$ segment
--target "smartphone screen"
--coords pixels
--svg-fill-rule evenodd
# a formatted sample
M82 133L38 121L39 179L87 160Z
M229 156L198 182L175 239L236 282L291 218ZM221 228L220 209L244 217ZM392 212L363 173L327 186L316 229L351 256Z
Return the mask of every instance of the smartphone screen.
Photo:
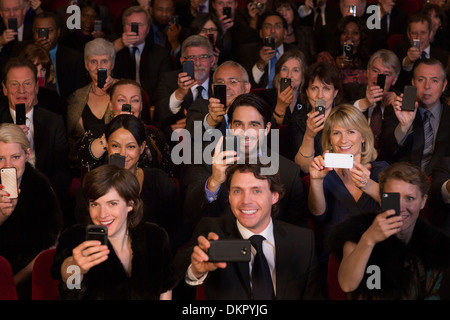
M403 99L401 109L407 111L414 111L415 109L416 96L417 88L413 86L405 86L404 88Z
M382 212L385 212L386 210L393 209L395 210L395 214L393 214L397 216L400 215L400 194L398 193L382 193L381 198L381 206Z
M97 84L98 88L102 89L104 86L106 82L107 74L107 70L103 68L97 70Z
M16 115L16 124L19 125L25 125L26 123L26 119L25 104L17 104L15 105Z
M192 78L190 79L195 79L194 66L194 61L188 60L184 60L182 64L182 71L188 73L186 74Z
M226 85L224 84L214 84L213 91L213 97L220 100L220 103L224 105L224 108L226 108Z

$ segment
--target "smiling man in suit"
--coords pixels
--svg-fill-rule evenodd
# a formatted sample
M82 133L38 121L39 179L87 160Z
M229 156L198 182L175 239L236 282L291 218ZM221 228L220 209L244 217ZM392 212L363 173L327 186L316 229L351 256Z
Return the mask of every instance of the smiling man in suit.
M39 105L37 95L39 88L37 84L37 70L33 63L28 60L17 58L12 58L5 67L4 79L2 84L4 96L7 96L9 107L0 109L0 123L16 123L16 104L25 104L26 123L20 125L30 141L31 149L31 156L29 162L37 169L47 176L60 200L61 201L67 200L68 190L70 183L70 174L68 166L68 149L65 125L61 115L54 113ZM60 203L64 206L64 201Z
M321 299L320 282L318 277L314 235L312 231L277 220L278 203L284 192L278 173L272 174L264 173L264 166L257 164L236 164L227 169L226 185L228 190L231 213L219 218L205 218L200 221L187 248L177 255L175 261L176 270L179 276L184 278L187 284L194 286L204 284L206 299L211 300L264 300L268 299L287 300ZM209 262L208 252L213 240L248 239L252 242L250 262L229 262L225 261ZM268 294L263 296L259 295L262 291L256 281L258 255L261 256L267 272L267 279L264 283ZM252 243L254 236L262 238L262 247Z

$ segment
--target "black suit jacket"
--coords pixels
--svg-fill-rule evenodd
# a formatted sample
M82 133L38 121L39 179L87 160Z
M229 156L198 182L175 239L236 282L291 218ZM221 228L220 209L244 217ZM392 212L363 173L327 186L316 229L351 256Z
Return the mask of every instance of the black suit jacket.
M320 284L315 246L314 234L311 230L299 227L273 219L273 229L276 254L275 261L276 283L276 300L302 300L323 299L320 290ZM227 267L210 272L205 282L205 292L207 300L252 300L249 271L249 263L227 263ZM187 248L177 254L175 261L175 268L179 278L183 277L190 263L190 256L200 234L206 236L210 231L218 234L220 239L243 239L236 226L236 219L231 213L227 216L222 218L205 218L199 224Z
M153 105L156 103L155 97L155 93L158 83L159 76L163 73L171 70L170 53L166 48L151 43L148 39L141 54L140 66L139 73L141 85L148 95L150 100L150 104ZM115 66L113 72L115 78L122 79L127 79L131 78L130 72L131 68L130 50L127 46L116 53Z
M443 201L441 191L442 186L450 177L450 156L448 156L440 159L434 168L431 175L432 181L429 193L428 192L429 197L427 201L428 206L432 208L433 212L432 217L432 223L437 227L441 229L448 234L450 234L450 218L448 214L450 211L450 204Z
M59 88L61 98L65 100L76 90L88 84L89 81L85 67L83 55L79 52L71 48L66 47L62 45L59 45L56 53L56 69Z
M33 123L34 127L34 145L36 160L35 166L38 170L46 175L52 184L58 196L65 196L68 190L70 183L70 175L68 167L68 148L65 124L62 116L37 105L34 109ZM0 123L14 123L8 107L0 108Z
M252 69L254 65L259 59L259 52L263 45L264 44L260 41L256 42L241 45L238 56L238 62L247 70L252 88L265 88L268 84L269 63L265 66L264 73L259 82L260 83L256 83L253 76ZM291 44L283 44L284 52L286 52L291 49L296 48L296 46Z
M394 135L394 131L398 124L398 120L391 105L385 108L381 136L380 134L381 148L378 160L384 160L391 164L398 161L408 161L420 167L423 154L424 144L424 135L423 120L418 110L412 125L413 132L408 135L403 145L399 145ZM441 117L437 134L435 137L435 147L429 164L425 171L426 175L430 175L433 169L439 162L442 157L446 156L450 156L450 150L449 146L450 136L450 106L443 103Z
M225 184L222 184L218 193L216 201L208 202L205 192L205 183L212 173L212 166L208 164L189 164L182 167L180 182L185 195L184 204L184 211L187 218L193 226L203 217L215 217L220 216L223 212L229 208L228 195ZM280 201L280 209L277 218L284 221L300 226L304 227L308 226L307 220L309 216L306 201L306 193L304 189L300 174L300 167L292 161L278 154L279 164L279 170L281 181L285 189L285 195Z

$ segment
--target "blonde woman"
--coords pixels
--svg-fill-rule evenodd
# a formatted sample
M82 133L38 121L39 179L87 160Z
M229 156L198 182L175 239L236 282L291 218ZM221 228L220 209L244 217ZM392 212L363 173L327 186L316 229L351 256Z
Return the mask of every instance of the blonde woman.
M334 225L339 223L349 216L358 214L364 211L376 211L380 209L379 201L380 201L378 182L378 175L389 166L386 162L376 162L377 152L374 145L374 136L363 113L352 105L344 104L333 108L325 123L322 136L322 147L325 152L340 153L353 155L353 169L346 169L325 167L324 155L320 155L314 158L309 168L310 178L310 188L308 198L308 205L312 214L320 218L323 229L323 237L327 236L329 229ZM328 256L323 256L326 260Z

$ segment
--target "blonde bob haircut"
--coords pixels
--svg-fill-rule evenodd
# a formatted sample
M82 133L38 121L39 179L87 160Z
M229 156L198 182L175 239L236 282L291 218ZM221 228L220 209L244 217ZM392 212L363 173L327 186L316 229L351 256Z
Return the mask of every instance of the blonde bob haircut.
M27 137L24 133L23 131L18 125L10 123L2 123L0 126L0 142L7 143L18 143L24 151L26 154L30 148L30 143Z
M338 126L343 128L352 129L360 132L364 141L361 148L361 163L366 164L372 162L377 158L377 152L374 146L374 138L373 133L364 114L357 108L349 104L342 104L333 108L330 113L325 122L322 135L322 146L323 150L329 150L333 153L333 148L330 141L330 138L333 127Z

